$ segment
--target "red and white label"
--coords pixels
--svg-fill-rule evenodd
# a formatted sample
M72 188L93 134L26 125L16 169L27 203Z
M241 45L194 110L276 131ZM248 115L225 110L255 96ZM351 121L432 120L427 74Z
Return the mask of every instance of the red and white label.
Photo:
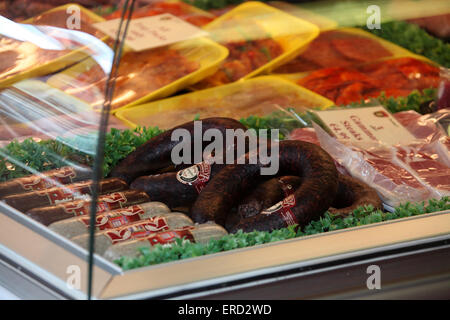
M106 212L122 208L127 203L127 199L124 194L120 192L114 193L102 196L99 196L97 206L97 214ZM89 214L90 206L91 201L80 201L78 202L72 202L63 204L64 211L75 216L81 216Z
M275 214L279 215L286 224L288 226L298 224L298 221L296 217L291 210L291 208L295 207L296 203L296 200L294 194L291 194L284 199L273 206L261 212L261 214L270 215Z
M127 199L123 193L119 192L116 192L111 194L99 197L97 205L97 213L100 213L109 211L121 208L123 207L123 205L127 203Z
M287 197L291 195L295 192L295 190L291 184L286 183L281 180L279 180L280 186L284 193L285 197Z
M150 235L163 231L170 229L166 221L163 217L154 217L139 223L109 231L103 234L111 240L112 244L129 240L135 240L148 237Z
M206 185L210 179L211 175L211 165L205 161L190 167L183 170L178 171L176 176L178 181L184 184L190 185L194 187L199 194Z
M60 184L66 184L71 183L76 176L76 172L75 172L74 168L69 167L65 167L60 169L55 173L50 176L46 176L34 175L29 177L25 177L18 180L24 190L33 191L41 190L57 186Z
M46 189L47 190L36 191L42 196L48 196L49 204L53 205L61 203L75 200L91 198L88 196L92 193L91 188L91 182L86 183L81 183L68 186Z
M141 215L146 212L138 205L134 205L126 208L113 211L96 216L96 227L100 230L105 230L117 228L137 222L141 220ZM88 228L90 224L90 217L84 217L80 219Z
M179 229L175 230L171 230L163 232L160 232L152 236L147 239L150 243L151 245L162 244L160 245L170 244L176 241L176 239L182 239L187 240L192 242L196 242L190 230L194 229L194 227L192 226L186 226L186 227Z

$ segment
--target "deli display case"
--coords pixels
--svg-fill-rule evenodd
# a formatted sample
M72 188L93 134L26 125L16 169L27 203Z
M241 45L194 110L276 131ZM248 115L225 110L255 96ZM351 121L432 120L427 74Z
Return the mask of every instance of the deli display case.
M0 227L0 297L4 299L202 299L214 300L341 299L448 299L450 295L450 65L448 40L432 36L408 19L418 15L397 16L402 1L385 2L380 10L390 17L381 21L381 29L369 29L365 23L349 25L326 13L340 7L339 1L296 3L247 1L238 2L152 1L80 1L76 3L36 1L28 7L7 1L0 1ZM450 13L448 3L436 0L436 12L426 11L426 15ZM398 42L397 31L409 29L409 36ZM353 10L367 10L356 3ZM425 5L419 0L415 8Z

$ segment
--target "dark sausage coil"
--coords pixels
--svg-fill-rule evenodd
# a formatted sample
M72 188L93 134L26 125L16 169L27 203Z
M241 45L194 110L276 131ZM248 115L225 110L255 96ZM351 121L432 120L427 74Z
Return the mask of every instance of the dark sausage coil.
M242 219L250 217L260 213L263 209L268 208L272 205L282 200L287 196L293 193L302 181L300 177L292 176L283 176L279 177L263 180L240 201L238 207L231 210L227 216L225 227L228 231Z
M345 216L352 212L359 206L372 205L376 209L382 209L382 202L375 189L374 189L357 179L345 175L339 174L339 185L337 194L328 211L334 215Z
M294 206L289 209L299 226L303 226L312 220L319 218L330 206L337 192L338 186L338 174L332 158L320 147L310 143L299 141L280 141L279 146L279 166L281 174L298 176L302 177L303 182L293 194ZM211 221L224 225L227 215L239 200L242 193L253 185L259 176L262 163L256 164L242 164L228 165L217 174L202 191L191 209L191 215L194 221L200 223ZM241 220L239 224L232 228L232 232L242 229L245 233L255 230L262 231L269 231L285 227L287 222L281 214L260 214Z
M270 179L260 184L245 197L238 205L237 212L241 218L247 218L255 215L259 213L264 209L269 207L275 203L280 201L288 195L289 191L286 189L291 189L293 193L297 187L300 186L302 180L300 177L292 176L284 176Z
M159 170L169 167L173 164L171 158L171 151L180 141L172 141L171 138L173 131L179 129L187 129L193 138L194 136L194 122L191 121L164 132L151 139L131 153L116 166L110 174L110 176L122 179L128 183L130 183L138 177L155 173ZM226 129L239 129L246 130L246 127L238 121L230 118L209 118L201 120L202 126L202 136L207 129L217 129L225 136ZM202 150L211 142L204 142Z
M175 172L168 172L161 174L152 175L139 177L131 183L130 188L135 190L144 191L154 201L164 202L171 210L182 207L190 207L194 203L202 189L216 173L222 169L225 165L221 164L216 164L210 165L204 162ZM182 172L190 171L194 171L188 177Z

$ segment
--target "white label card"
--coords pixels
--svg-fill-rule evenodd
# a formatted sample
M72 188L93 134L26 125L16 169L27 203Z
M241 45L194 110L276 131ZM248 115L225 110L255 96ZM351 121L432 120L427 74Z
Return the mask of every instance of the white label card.
M357 142L379 142L391 145L408 143L415 139L413 135L404 127L382 106L370 107L333 110L316 111L316 113L323 122L340 141Z
M141 51L167 45L194 38L208 36L207 32L190 24L171 14L167 13L159 15L141 18L133 19L129 23L127 35L125 41L126 45L135 51ZM120 22L120 18L93 24L93 26L114 39L116 39L117 32ZM123 24L122 30L125 29Z

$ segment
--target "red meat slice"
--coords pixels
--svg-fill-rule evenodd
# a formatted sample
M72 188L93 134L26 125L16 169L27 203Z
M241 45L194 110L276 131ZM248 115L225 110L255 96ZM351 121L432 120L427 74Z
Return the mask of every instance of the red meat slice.
M314 128L297 128L299 129L294 129L290 134L290 139L293 140L297 140L309 142L320 146L320 143L317 136L315 131Z
M344 105L348 104L352 102L359 102L364 99L362 93L364 89L364 84L360 82L357 82L347 86L341 90L340 94L336 100L337 105Z
M426 184L437 192L437 196L441 196L450 194L450 168L436 160L439 158L437 154L430 154L420 151L415 147L401 146L403 147L396 147L396 160L404 167L414 174Z
M413 124L418 121L418 120L421 116L421 114L417 112L412 110L407 110L409 111L404 111L398 112L394 114L393 115L398 122L402 125L406 127L410 125L411 124Z
M356 148L352 148L363 156L366 163L371 166L372 170L368 170L367 173L361 172L361 168L355 168L349 172L358 176L362 174L370 175L372 180L370 184L382 193L386 194L391 193L396 194L397 199L413 201L421 201L427 199L430 195L430 191L422 185L420 181L402 167L394 163L390 151L386 149L382 149L372 150L371 152ZM364 167L366 171L368 168Z
M285 64L274 70L274 73L288 73L303 72L315 70L319 68L320 68L320 66L313 62L303 57L298 57L293 60Z
M290 134L289 139L292 140L297 140L309 142L317 145L320 146L320 142L318 138L314 128L308 128L302 128L294 129ZM350 176L350 174L345 167L340 164L336 161L334 161L337 169L342 174Z
M355 60L359 62L367 62L386 57L393 55L382 46L375 41L374 40L361 37L349 37L347 38L340 38L332 40L332 44L337 51L344 56L349 59Z
M351 65L354 61L349 61L346 57L342 55L334 49L329 41L322 41L318 40L311 43L304 53L300 55L300 58L304 58L324 68L331 67L345 67Z

